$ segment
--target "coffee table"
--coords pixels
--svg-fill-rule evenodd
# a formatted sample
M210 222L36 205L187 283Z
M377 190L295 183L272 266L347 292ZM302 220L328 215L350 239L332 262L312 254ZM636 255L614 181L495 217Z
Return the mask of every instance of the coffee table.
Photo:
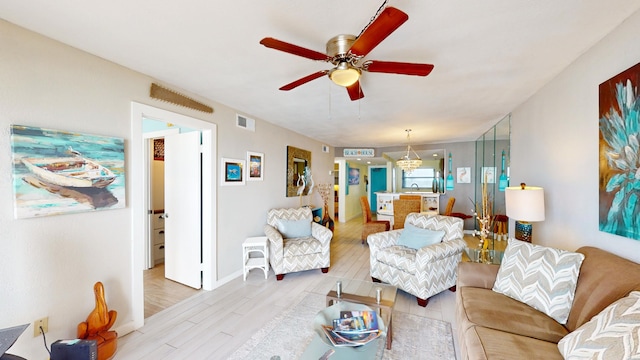
M366 346L362 348L334 347L326 344L316 333L311 342L307 347L300 359L305 360L310 359L315 360L319 358L328 350L335 350L335 353L330 356L329 360L377 359L382 357L384 345L390 350L392 342L392 316L397 294L397 288L390 285L360 280L342 280L342 292L341 297L337 297L335 289L329 291L326 296L327 306L332 306L335 302L342 301L363 304L368 306L377 311L382 320L387 326L387 333L386 344L371 346ZM381 300L379 304L376 301L376 289L381 287Z
M351 280L344 288L340 297L338 297L335 289L328 292L326 299L328 307L338 301L345 301L362 304L366 305L377 311L379 315L387 326L386 348L391 349L393 337L392 315L396 300L397 292L397 288L386 284ZM381 288L381 301L377 304L376 297L376 289Z

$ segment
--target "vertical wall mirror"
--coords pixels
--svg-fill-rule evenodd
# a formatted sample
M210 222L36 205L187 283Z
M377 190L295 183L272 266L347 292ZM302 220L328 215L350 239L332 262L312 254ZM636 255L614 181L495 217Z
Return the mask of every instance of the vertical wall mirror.
M310 189L310 184L305 184L301 194L297 193L303 184L304 171L307 166L311 170L311 152L291 146L287 146L287 181L286 185L287 197L292 197L300 195L307 195Z
M476 162L475 177L476 193L475 198L476 202L481 202L482 186L485 181L486 183L494 215L505 214L505 210L504 187L509 185L510 147L510 115L507 115L493 127L476 140Z

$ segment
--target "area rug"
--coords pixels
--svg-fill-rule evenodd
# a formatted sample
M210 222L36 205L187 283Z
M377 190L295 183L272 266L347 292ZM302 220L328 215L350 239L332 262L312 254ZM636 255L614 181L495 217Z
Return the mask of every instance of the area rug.
M314 332L311 325L318 311L325 307L325 296L311 293L295 301L293 306L283 311L257 332L230 357L231 360L269 360L274 359L289 360L296 360L300 358L307 346L313 338ZM395 311L393 320L394 328L392 350L385 349L383 341L379 342L378 359L398 360L403 359L455 360L455 354L451 326L448 322L423 317Z

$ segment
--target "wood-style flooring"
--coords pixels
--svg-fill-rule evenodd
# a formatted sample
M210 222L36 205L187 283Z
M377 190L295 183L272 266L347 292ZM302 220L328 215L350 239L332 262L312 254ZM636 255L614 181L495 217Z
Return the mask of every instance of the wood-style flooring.
M144 306L145 319L153 315L192 296L196 295L200 291L165 278L164 271L164 264L161 264L143 272L145 301Z
M200 291L188 298L147 318L143 327L119 339L118 349L114 360L160 359L225 359L250 338L253 334L290 305L293 300L308 293L325 294L335 287L336 280L341 280L346 287L350 279L370 281L369 268L369 247L361 244L362 221L359 217L346 223L336 223L331 249L331 266L327 274L322 274L320 269L287 274L282 281L276 281L272 269L266 281L261 270L252 270L244 282L241 276L212 291ZM451 322L455 339L456 330L455 317L455 293L445 291L431 298L426 308L418 307L415 297L399 290L395 310Z

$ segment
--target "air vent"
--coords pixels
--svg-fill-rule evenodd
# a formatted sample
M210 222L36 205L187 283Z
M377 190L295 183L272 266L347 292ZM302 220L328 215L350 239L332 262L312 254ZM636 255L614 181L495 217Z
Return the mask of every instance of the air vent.
M252 131L255 131L255 120L250 118L248 118L239 114L236 114L236 125L241 128Z

